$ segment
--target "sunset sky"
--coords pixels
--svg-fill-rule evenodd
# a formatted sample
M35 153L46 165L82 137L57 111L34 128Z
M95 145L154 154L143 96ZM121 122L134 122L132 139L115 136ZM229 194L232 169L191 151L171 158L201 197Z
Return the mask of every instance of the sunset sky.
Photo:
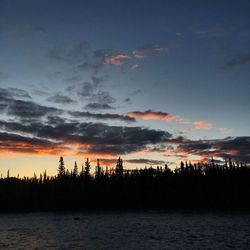
M59 156L64 156L66 167L72 169L75 159L79 166L89 157L93 168L98 157L103 165L115 166L114 159L121 155L127 168L162 165L166 163L173 168L182 160L206 160L212 157L219 161L230 157L237 161L250 162L250 1L185 1L135 0L131 1L107 0L103 1L21 0L0 0L0 172L4 177L9 168L11 175L32 176L34 172L39 173L46 169L48 174L54 175L57 170Z

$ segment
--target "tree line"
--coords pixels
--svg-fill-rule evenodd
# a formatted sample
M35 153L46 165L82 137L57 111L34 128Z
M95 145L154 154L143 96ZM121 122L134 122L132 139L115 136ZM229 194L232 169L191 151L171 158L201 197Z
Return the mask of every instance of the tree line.
M98 159L93 174L91 172L91 166L88 158L79 170L76 161L71 171L66 170L63 157L59 157L58 174L55 176L48 176L45 170L38 178L35 174L32 178L24 177L22 178L10 177L9 170L6 178L0 178L0 211L51 211L84 210L151 209L238 209L250 210L250 166L246 164L234 162L230 159L222 164L215 163L214 158L210 162L202 163L181 162L178 168L171 170L167 165L161 166L138 169L125 169L123 165L123 160L119 158L114 168L102 167Z

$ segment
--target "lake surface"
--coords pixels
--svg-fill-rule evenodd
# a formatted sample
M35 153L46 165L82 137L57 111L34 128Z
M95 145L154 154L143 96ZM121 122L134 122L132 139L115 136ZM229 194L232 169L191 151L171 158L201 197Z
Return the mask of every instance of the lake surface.
M140 212L129 212L123 213L113 212L111 213L39 213L0 214L0 249L67 249L114 250L127 249L131 250L176 249L250 249L250 213L246 212ZM75 220L77 216L79 219Z

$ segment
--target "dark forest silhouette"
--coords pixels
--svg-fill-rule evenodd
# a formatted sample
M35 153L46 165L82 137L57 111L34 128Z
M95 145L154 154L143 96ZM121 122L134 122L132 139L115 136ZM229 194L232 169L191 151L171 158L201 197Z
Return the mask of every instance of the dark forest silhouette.
M66 170L63 157L60 157L57 176L47 176L46 171L38 177L34 174L32 178L25 177L19 178L10 177L9 170L6 178L0 178L0 211L48 211L53 210L57 211L72 210L100 210L123 209L239 209L250 210L250 166L242 163L234 163L230 159L223 164L216 164L213 159L208 163L198 163L194 164L181 162L180 167L172 171L166 164L164 167L137 169L130 170L123 167L123 160L119 158L115 168L103 168L98 159L96 164L94 174L90 173L91 167L88 158L82 166L80 171L76 162L72 171Z

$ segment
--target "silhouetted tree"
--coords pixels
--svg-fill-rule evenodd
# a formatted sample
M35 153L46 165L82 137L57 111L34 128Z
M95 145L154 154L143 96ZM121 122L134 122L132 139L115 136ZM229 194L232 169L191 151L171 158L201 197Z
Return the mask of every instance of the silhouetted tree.
M119 156L116 167L116 172L115 170L116 174L116 175L121 176L123 175L123 161Z
M101 173L101 169L99 159L97 159L97 163L95 171L95 176L96 178L100 177Z
M90 163L88 157L85 163L84 173L85 177L90 177Z
M78 168L76 160L74 165L73 172L73 176L76 177L78 176Z
M58 173L58 177L61 178L64 176L65 176L65 167L63 158L61 155L59 162Z

